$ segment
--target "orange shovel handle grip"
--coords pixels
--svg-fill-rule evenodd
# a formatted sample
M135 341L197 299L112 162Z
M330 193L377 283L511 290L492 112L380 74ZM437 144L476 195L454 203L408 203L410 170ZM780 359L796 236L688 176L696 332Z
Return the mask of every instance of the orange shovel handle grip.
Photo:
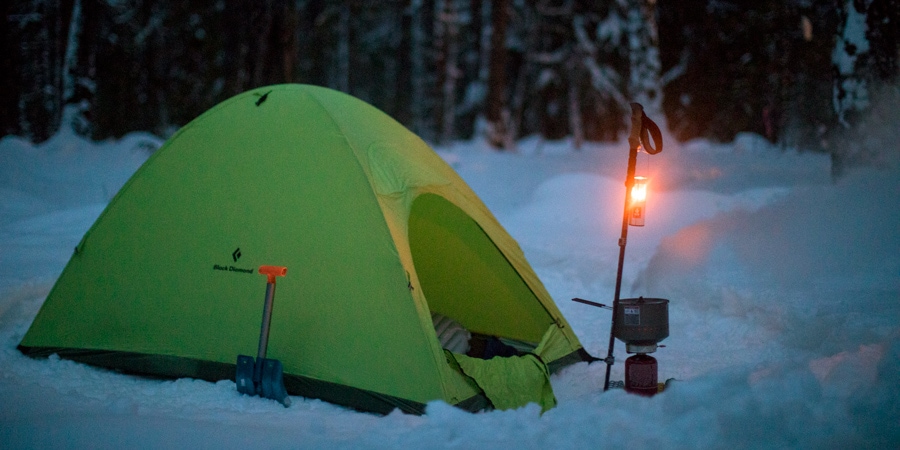
M283 266L278 266L264 265L259 267L259 273L262 274L267 275L268 279L267 280L268 283L273 284L276 282L276 277L281 276L286 276L287 268Z

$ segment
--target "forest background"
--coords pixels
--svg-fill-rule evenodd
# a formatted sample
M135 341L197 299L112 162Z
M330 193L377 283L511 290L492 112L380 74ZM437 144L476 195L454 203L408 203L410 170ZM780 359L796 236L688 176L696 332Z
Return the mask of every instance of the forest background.
M549 140L570 137L576 148L586 141L616 141L627 131L628 102L637 101L679 141L701 138L729 142L740 132L754 132L781 146L831 154L835 176L851 165L878 165L885 146L896 150L899 136L892 118L900 101L900 35L900 0L608 0L391 0L372 2L357 0L212 0L177 2L145 0L14 0L0 5L5 17L0 32L0 136L19 135L41 143L65 125L96 141L142 129L166 137L218 102L251 88L276 83L308 83L334 88L374 104L432 144L482 137L498 149L515 150L516 139L534 134Z

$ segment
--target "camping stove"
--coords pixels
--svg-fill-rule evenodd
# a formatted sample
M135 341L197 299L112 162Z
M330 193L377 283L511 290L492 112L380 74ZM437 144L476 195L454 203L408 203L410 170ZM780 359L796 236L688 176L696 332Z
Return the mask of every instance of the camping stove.
M615 312L615 326L613 332L614 336L625 343L627 353L635 355L625 359L625 391L647 396L655 395L658 391L658 369L657 360L648 354L656 351L659 342L669 336L668 321L668 299L638 297L640 298L620 299Z

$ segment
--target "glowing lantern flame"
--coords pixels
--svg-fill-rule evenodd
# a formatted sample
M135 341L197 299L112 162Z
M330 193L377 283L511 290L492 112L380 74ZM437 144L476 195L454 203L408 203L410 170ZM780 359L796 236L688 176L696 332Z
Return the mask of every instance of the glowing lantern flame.
M647 193L647 178L640 176L634 176L634 185L631 191L631 197L633 202L645 202Z
M644 226L645 206L647 191L647 186L648 178L641 176L634 176L634 184L631 189L631 213L629 219L629 225L634 226Z

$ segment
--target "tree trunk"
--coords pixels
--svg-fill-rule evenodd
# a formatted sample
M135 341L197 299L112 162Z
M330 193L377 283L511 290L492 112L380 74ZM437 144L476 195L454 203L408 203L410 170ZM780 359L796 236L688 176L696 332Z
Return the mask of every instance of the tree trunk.
M77 62L78 48L81 31L81 0L75 0L68 25L68 30L62 72L63 100L64 104L69 102L74 97L75 83L75 73Z
M411 67L412 35L413 13L411 0L405 0L400 18L400 36L395 53L394 59L396 63L393 80L394 84L393 89L394 95L390 96L390 101L387 110L392 117L396 118L399 122L407 125L411 124L410 91L412 84Z
M269 43L272 28L273 14L271 2L266 1L263 5L258 7L261 15L258 20L259 24L253 35L257 44L252 81L253 88L263 85L268 84L265 75L272 59L270 54Z
M490 18L489 16L491 8L489 3L484 3L479 0L470 0L470 11L472 24L471 28L477 37L474 41L475 46L472 50L476 56L477 69L475 73L476 82L481 82L486 83L489 63L490 35Z
M509 0L497 0L492 4L491 15L491 42L485 119L487 123L486 136L489 144L497 148L507 148L509 140L509 111L506 100L507 82L506 70L507 52L505 46L506 36L509 14Z
M297 57L299 54L299 48L296 30L298 29L299 25L297 6L295 2L287 1L283 5L282 12L283 16L279 35L282 53L282 82L286 83L290 83L294 81L294 72L297 62Z
M433 84L431 72L429 68L431 60L431 34L427 24L433 23L429 19L433 14L433 4L428 0L412 0L411 7L411 86L411 110L413 131L424 139L429 140L434 137L432 122L429 118L431 107L431 96L428 88Z
M444 89L449 75L446 70L448 57L447 52L447 43L446 30L447 26L445 18L447 12L448 4L453 0L434 0L434 14L431 18L434 38L433 41L433 49L435 57L435 80L437 107L435 111L436 116L435 118L438 125L437 134L438 141L444 143L444 120L445 106Z
M442 92L441 105L441 122L440 143L449 143L454 137L456 109L456 87L459 76L458 58L459 18L455 0L443 0L441 7L437 8L439 12L436 24L438 47L440 55L439 64L440 83Z
M17 104L21 89L17 71L20 66L20 61L18 55L21 45L18 39L13 40L16 35L13 31L15 21L11 15L13 9L9 2L3 2L0 6L0 16L6 18L0 22L0 66L8 69L0 71L0 86L5 86L0 91L0 137L18 132L15 125L17 114Z
M63 34L63 23L68 24L68 10L59 2L38 2L29 7L24 7L3 20L12 21L20 39L18 51L21 63L19 76L21 81L21 93L17 95L16 108L18 132L32 141L39 142L46 140L59 128L62 102L61 68L63 61L65 38Z
M579 73L581 73L579 65L577 61L577 54L573 54L567 61L567 75L569 125L572 136L572 142L575 149L581 149L584 142L584 132L582 122L581 105L579 93L580 81Z
M87 131L87 122L83 113L87 106L81 105L76 98L76 84L78 80L80 71L78 66L80 49L79 45L81 40L83 20L81 0L75 0L72 9L69 21L64 60L61 72L62 80L62 93L61 102L63 114L60 127L67 127L71 130L81 133Z
M251 6L244 2L239 2L232 8L226 8L225 13L231 20L226 21L236 28L230 31L237 37L236 44L237 49L233 52L234 58L232 65L234 72L233 81L233 85L230 90L233 94L245 91L250 83L250 69L249 65L250 47L250 37L252 34L252 27L249 23L248 18L252 17ZM225 54L230 56L230 52Z
M351 10L349 5L345 3L340 7L340 11L338 28L339 38L338 36L337 63L337 79L336 88L341 91L347 93L351 92L350 74L351 68Z

